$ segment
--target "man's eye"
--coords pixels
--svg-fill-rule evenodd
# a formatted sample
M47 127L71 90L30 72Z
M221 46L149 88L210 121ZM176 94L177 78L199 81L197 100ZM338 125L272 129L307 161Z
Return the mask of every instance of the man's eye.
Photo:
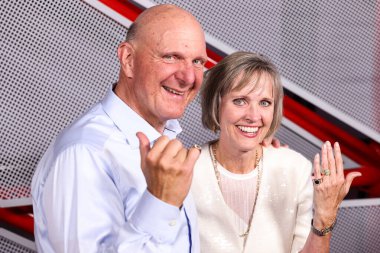
M200 59L197 59L193 61L194 64L199 65L204 65L204 61Z
M238 99L234 99L233 102L235 105L239 105L240 106L245 104L245 100L242 98L236 98Z
M163 59L170 61L174 60L176 58L172 55L166 55L162 57L165 58Z

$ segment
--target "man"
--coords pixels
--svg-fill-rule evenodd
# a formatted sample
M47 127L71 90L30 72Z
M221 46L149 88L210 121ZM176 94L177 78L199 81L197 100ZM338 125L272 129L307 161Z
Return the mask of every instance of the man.
M108 92L105 98L63 131L49 148L37 167L32 184L36 244L39 252L199 252L199 243L195 209L188 193L191 183L193 166L199 155L197 148L185 149L175 137L181 130L176 119L182 116L186 107L197 94L203 79L203 67L207 59L204 34L200 25L192 15L181 8L171 5L159 5L146 10L138 18L129 31L126 40L118 47L118 56L121 64L119 80Z

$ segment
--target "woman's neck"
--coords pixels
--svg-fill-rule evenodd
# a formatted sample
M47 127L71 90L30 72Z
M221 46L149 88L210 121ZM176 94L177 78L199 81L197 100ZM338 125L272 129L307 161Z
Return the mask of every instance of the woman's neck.
M261 145L257 145L254 149L247 151L243 151L231 148L231 146L226 143L223 143L223 141L218 141L213 144L213 149L216 156L217 161L226 169L233 173L240 174L245 174L251 172L258 165L257 163L260 159L262 155L262 150Z

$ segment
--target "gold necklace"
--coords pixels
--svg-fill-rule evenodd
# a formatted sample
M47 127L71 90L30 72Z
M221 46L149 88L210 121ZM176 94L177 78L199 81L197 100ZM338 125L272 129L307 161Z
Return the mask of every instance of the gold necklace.
M258 152L256 149L255 158L255 162L254 166L258 168L258 172L256 186L256 193L253 205L252 212L249 219L248 226L245 232L239 236L244 238L243 248L245 248L245 246L248 234L249 234L256 205L260 187L262 169L260 169L259 162L260 160L258 156ZM220 190L222 191L221 181L220 178L220 173L217 167L216 152L216 142L218 141L216 141L209 144L209 150L213 165L215 174ZM263 167L263 163L262 166L260 167Z

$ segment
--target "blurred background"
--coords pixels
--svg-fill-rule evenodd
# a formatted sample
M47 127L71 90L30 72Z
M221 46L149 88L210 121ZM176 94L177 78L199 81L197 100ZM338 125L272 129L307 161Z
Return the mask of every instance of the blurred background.
M144 8L163 3L173 3L191 12L200 22L205 30L209 60L205 67L210 68L225 56L237 50L255 51L266 55L278 66L285 90L284 118L277 136L281 141L311 159L318 151L324 141L339 141L343 150L346 173L355 169L364 175L355 180L352 189L340 208L338 226L334 229L331 252L380 252L380 40L380 15L379 2L375 0L363 1L279 1L211 0L207 1L91 0L71 0L61 1L47 0L43 1L0 1L0 226L0 252L35 252L33 232L33 211L31 206L30 183L37 163L58 132L102 97L110 85L117 81L119 68L116 50L119 43L123 41L130 25ZM199 97L188 108L181 122L184 130L180 137L186 145L199 144L215 138L214 134L204 129L201 124Z

